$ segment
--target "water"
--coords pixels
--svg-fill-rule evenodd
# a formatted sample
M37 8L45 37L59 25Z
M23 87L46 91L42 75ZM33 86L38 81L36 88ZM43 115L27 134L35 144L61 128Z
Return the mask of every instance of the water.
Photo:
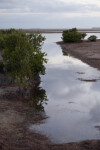
M46 51L48 55L48 63L46 66L46 75L42 77L42 81L41 85L42 87L46 92L47 93L43 92L47 95L48 102L47 100L46 103L42 103L42 109L48 117L48 118L44 120L37 124L30 124L29 128L34 131L37 132L41 133L47 136L52 142L57 143L63 143L80 141L88 139L100 139L100 73L97 69L93 68L86 64L81 61L62 52L61 47L54 42L59 41L60 41L61 34L47 34L45 35L47 39L43 47L43 51ZM85 80L89 81L91 82L85 82ZM96 78L96 82L92 82L95 80ZM42 96L42 102L43 100L43 94Z

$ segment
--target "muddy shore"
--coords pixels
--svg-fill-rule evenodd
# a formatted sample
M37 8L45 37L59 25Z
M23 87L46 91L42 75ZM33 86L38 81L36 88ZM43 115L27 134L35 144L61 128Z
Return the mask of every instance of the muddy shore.
M95 42L84 41L80 43L71 43L57 42L57 44L59 44L64 52L67 53L68 53L73 56L81 60L91 66L96 68L100 69L100 40L98 40Z

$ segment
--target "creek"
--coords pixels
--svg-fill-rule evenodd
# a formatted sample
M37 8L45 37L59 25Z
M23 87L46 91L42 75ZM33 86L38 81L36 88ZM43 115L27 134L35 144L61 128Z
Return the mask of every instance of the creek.
M42 50L46 52L47 54L48 63L46 65L46 75L41 77L42 82L41 83L41 87L45 90L47 97L48 101L45 103L43 103L42 112L44 107L44 109L45 114L49 117L48 118L43 120L39 123L35 124L30 124L29 126L30 130L46 135L53 143L62 143L75 142L90 139L88 140L95 139L100 139L100 71L97 69L92 67L73 57L68 54L63 52L60 46L56 44L57 41L61 41L61 34L43 34L46 38L46 40L43 46Z

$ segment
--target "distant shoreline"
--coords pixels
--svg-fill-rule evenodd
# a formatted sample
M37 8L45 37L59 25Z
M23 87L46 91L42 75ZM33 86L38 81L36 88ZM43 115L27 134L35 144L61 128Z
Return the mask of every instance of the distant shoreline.
M48 33L46 34L51 33L52 34L57 33L61 33L65 30L69 30L67 28L59 29L43 29L39 28L41 29L36 28L38 29L35 28L33 29L18 29L16 30L21 30L26 33L32 33L30 32L39 33L37 32L42 33ZM88 28L84 29L78 29L78 32L87 33L100 33L100 28ZM1 30L8 30L6 29L0 29Z

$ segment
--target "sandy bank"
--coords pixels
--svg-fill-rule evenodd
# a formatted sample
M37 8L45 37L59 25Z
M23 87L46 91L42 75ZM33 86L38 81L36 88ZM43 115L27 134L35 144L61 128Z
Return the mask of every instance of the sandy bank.
M93 67L100 69L100 40L95 41L97 42L90 42L86 41L79 43L69 43L57 42L57 44L59 44L64 52L68 53L73 56L77 58L82 60L84 62L92 66Z

